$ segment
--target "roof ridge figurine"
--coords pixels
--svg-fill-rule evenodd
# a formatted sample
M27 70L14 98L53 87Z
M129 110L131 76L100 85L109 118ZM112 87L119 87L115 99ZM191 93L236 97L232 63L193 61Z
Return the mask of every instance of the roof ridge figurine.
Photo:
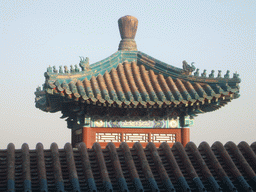
M190 63L192 64L190 66L185 60L181 63L183 63L183 69L186 75L191 75L192 72L195 71L196 67L194 66L194 62Z
M78 57L80 57L80 61L79 65L82 69L82 71L84 71L88 69L89 69L89 58L87 57L85 58L81 56Z

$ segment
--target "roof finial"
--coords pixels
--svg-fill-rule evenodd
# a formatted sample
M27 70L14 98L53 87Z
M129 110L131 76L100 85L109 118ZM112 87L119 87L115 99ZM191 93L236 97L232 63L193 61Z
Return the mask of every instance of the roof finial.
M136 34L138 23L138 21L135 17L127 15L128 16L121 17L118 21L119 29L122 40L120 41L119 48L118 50L131 51L137 51L137 47L136 43L134 39Z

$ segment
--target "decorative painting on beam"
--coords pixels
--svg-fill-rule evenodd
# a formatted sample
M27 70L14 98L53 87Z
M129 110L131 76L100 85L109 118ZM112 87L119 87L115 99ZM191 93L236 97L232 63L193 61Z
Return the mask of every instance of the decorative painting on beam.
M89 105L80 106L80 109L76 108L74 104L63 105L62 111L64 115L60 118L64 118L69 117L65 120L68 122L68 128L71 128L75 130L82 127L97 127L120 128L177 128L193 126L194 122L193 115L190 115L189 110L185 110L181 108L162 108L161 110L157 108L148 108L144 109L132 108L118 108L114 109L98 106L87 106Z
M153 120L149 120L133 119L125 118L121 119L118 117L114 117L110 119L95 118L91 118L89 117L85 119L86 124L82 127L95 127L124 128L181 128L180 118L179 117L173 118L169 117L171 118L163 119L165 118L160 119L160 118ZM194 119L187 115L184 119L183 127L193 126L194 122Z

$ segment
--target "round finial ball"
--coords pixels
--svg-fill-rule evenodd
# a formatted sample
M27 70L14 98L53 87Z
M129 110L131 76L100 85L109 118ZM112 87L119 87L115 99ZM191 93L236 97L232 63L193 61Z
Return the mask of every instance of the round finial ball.
M121 17L118 21L119 28L120 34L122 39L134 39L136 34L138 23L138 19L132 16L128 15L127 16Z

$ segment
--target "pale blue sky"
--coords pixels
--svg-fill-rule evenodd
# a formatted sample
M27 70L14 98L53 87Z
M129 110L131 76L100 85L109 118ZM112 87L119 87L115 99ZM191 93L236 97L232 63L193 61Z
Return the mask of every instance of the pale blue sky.
M117 22L120 17L130 15L137 17L139 21L137 34L135 39L139 50L155 58L177 67L181 67L183 59L190 63L195 61L195 66L201 70L206 69L208 73L212 70L222 70L222 75L228 70L232 73L238 72L242 80L240 93L241 97L217 111L201 115L195 118L195 126L191 128L191 140L198 145L201 141L206 141L211 144L218 140L224 143L231 140L235 142L246 141L250 144L256 140L255 118L256 112L255 98L256 92L255 64L256 54L256 0L201 1L197 0L185 1L181 0L171 1L110 1L53 1L6 1L0 1L0 25L1 29L0 48L1 67L0 74L0 149L6 148L8 143L13 142L19 149L24 142L29 144L30 148L35 148L36 142L42 142L47 149L52 142L57 142L59 147L63 147L66 142L70 142L70 130L66 128L66 122L59 118L61 113L49 114L41 111L34 106L34 92L37 86L44 84L44 73L49 65L53 66L79 64L79 56L85 56L90 58L90 63L94 63L107 57L117 51L120 39Z

